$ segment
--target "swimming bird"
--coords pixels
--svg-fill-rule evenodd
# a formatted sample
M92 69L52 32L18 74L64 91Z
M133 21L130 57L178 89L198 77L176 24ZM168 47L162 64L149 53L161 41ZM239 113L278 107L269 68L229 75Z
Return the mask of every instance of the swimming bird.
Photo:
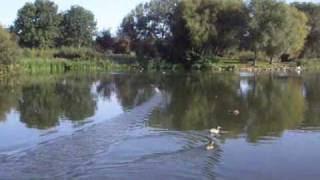
M221 132L222 127L218 126L215 130L215 128L213 128L209 130L211 134L215 135L219 135Z
M206 146L206 149L207 151L215 149L215 143L213 141L209 141L211 142Z

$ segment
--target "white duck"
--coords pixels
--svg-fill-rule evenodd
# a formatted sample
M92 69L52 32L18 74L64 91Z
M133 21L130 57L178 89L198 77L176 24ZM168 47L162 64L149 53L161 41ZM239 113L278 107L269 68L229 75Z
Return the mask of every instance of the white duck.
M209 130L211 134L215 135L219 135L221 132L222 127L218 126L217 128L213 128Z

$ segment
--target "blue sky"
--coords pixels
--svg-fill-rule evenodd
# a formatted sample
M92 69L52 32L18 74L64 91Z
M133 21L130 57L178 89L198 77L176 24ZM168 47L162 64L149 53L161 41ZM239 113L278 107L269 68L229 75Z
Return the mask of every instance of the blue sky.
M146 2L149 0L52 0L59 6L59 10L62 11L68 9L72 5L80 5L92 11L95 15L96 19L98 23L98 28L99 30L111 28L113 32L116 31L123 17L132 9L138 4L142 2ZM0 17L0 24L7 26L12 24L16 16L17 10L23 6L27 2L33 2L33 0L0 0L1 4ZM320 2L320 0L308 0L314 2ZM289 2L294 0L288 0ZM297 1L303 1L299 0Z

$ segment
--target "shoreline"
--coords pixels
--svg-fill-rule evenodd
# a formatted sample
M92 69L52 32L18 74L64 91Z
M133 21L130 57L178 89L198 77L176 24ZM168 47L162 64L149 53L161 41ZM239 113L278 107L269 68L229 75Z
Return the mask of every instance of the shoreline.
M185 69L182 64L173 64L165 63L148 65L143 67L136 62L130 63L117 63L116 61L108 59L96 61L96 60L89 61L87 60L79 60L55 59L39 59L41 58L30 59L26 58L19 61L15 64L9 65L0 65L0 77L3 76L20 74L29 73L63 73L71 71L72 72L95 72L118 71L148 72L164 72L162 71L171 72L186 71L219 72L289 72L316 71L320 71L320 62L315 64L315 63L297 66L295 62L287 63L275 63L271 65L264 62L260 62L255 66L253 66L248 63L228 63L224 62L220 63L213 63L209 65L203 66L205 65L194 66L190 69Z

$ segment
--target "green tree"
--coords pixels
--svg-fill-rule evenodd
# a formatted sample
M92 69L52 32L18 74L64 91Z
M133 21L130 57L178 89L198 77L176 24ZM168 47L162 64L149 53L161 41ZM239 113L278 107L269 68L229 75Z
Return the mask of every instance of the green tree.
M14 23L13 29L18 37L20 45L25 47L34 48L40 48L55 47L55 41L59 34L59 30L58 26L61 20L58 14L58 7L55 3L48 0L37 0L33 3L26 3L18 12L18 16Z
M18 54L18 47L16 43L12 38L10 34L10 33L0 26L0 64L10 64L16 61Z
M182 60L189 65L201 60L202 57L209 55L223 55L225 51L239 47L241 37L244 32L246 23L246 11L244 3L240 0L230 0L226 1L220 0L182 0L178 6L174 16L173 27L175 54L176 57Z
M72 6L70 10L69 10L63 14L63 19L61 25L61 29L63 40L63 45L70 46L79 47L88 46L92 45L94 34L95 36L96 30L96 23L95 18L92 12L83 8L84 7L76 6Z
M273 61L273 58L278 57L283 54L295 54L299 52L303 47L305 39L308 33L307 20L306 16L302 13L296 10L296 9L281 1L275 0L251 0L249 7L250 15L251 19L249 24L250 28L249 32L250 34L250 40L252 49L256 55L258 51L262 51L268 56L270 60L270 65Z
M304 48L303 53L300 55L309 58L319 58L320 56L320 20L319 22L320 16L320 4L310 3L299 3L297 2L292 4L295 7L306 14L308 18L308 24L310 28L310 32L307 38Z
M106 30L102 31L97 37L96 40L96 44L98 48L104 51L107 50L112 50L114 48L114 44L115 42L114 38L113 38L111 33L110 30Z
M119 31L119 35L129 37L133 44L132 48L139 56L156 57L162 56L166 56L167 54L166 48L162 47L168 47L170 38L172 37L171 23L173 16L178 0L153 0L143 4L139 4L135 9L124 18Z
M118 37L115 41L114 48L114 52L118 54L129 54L131 51L132 42L130 38L127 36L122 36Z

